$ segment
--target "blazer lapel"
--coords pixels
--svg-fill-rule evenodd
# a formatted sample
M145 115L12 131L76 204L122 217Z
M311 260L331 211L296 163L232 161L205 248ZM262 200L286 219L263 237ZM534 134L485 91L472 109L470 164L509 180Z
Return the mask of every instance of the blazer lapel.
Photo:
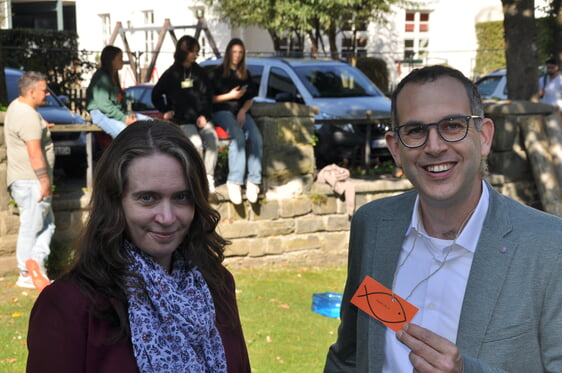
M474 256L465 293L457 336L457 345L463 353L472 356L477 356L488 325L492 315L493 309L501 292L505 277L516 249L517 245L513 240L506 238L512 230L512 226L509 213L499 193L489 187L490 195L490 202L488 210Z

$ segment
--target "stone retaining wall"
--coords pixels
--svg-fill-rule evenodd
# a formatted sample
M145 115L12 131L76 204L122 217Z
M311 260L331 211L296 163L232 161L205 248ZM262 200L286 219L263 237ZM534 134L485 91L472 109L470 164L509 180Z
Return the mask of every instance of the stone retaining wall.
M291 104L255 104L252 113L264 136L263 187L264 197L256 204L250 204L246 201L240 206L233 205L225 198L227 194L225 185L219 186L215 206L221 214L219 229L222 235L233 243L226 250L226 263L232 266L248 266L282 264L310 265L343 264L347 259L347 244L349 236L349 222L344 201L333 193L328 185L314 182L313 127L314 110L301 105ZM89 190L76 188L56 195L53 202L57 226L52 247L64 245L76 238L88 215ZM0 273L15 270L15 247L19 221L16 208L9 203L10 199L5 187L5 153L3 128L0 128ZM411 189L412 185L405 179L395 179L388 175L372 180L353 179L356 191L356 207L376 199L396 194ZM534 182L527 171L506 177L493 170L489 180L500 192L528 204L536 195ZM499 168L497 161L493 167Z

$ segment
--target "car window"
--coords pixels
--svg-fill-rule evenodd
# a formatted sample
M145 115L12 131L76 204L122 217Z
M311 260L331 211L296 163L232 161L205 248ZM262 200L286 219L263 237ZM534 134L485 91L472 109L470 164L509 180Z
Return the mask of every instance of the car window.
M367 78L358 70L348 65L329 65L308 65L296 66L295 70L299 78L310 92L311 95L316 98L323 97L350 97L373 96L383 96L382 92Z
M488 97L493 96L498 85L502 77L500 76L489 76L483 78L476 83L477 88L480 93L482 97ZM508 89L506 85L505 90Z
M151 88L147 87L131 87L126 90L127 99L133 104L133 109L138 111L149 110L156 110L152 102L151 97Z
M296 87L288 73L280 68L274 67L271 68L268 80L267 92L266 97L268 98L275 99L280 94L287 94L293 97L298 97L298 91Z

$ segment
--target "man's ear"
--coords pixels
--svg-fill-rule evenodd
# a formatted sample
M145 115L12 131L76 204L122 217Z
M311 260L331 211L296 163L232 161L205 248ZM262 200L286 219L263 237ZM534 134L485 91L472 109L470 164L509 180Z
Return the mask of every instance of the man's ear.
M397 167L402 167L400 159L400 144L396 132L392 131L388 131L385 135L385 139L389 150L390 151L395 163Z
M485 157L489 154L492 144L493 137L494 133L494 125L493 121L489 118L483 118L482 121L482 125L479 132L480 136L481 144L481 156Z

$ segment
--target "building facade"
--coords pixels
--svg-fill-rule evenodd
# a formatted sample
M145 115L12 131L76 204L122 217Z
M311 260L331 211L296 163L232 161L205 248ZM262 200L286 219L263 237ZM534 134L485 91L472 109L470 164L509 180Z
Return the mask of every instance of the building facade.
M62 10L62 24L71 28L73 23L79 36L80 49L91 51L91 58L95 61L104 46L110 43L130 51L134 64L125 66L121 73L123 86L128 86L149 75L152 82L173 62L174 42L169 32L162 32L163 25L168 21L178 39L185 34L195 35L197 22L202 16L206 20L209 34L202 33L199 39L201 44L200 59L215 58L217 49L222 54L230 38L237 37L243 39L249 53L263 55L274 55L273 43L267 31L255 27L233 28L219 18L213 10L201 2L190 0L161 0L157 2L146 0L112 0L38 1L31 3L24 0L8 0L4 5L4 28L24 22L30 27L53 25L53 10ZM353 51L359 56L380 57L387 63L392 86L413 68L429 64L447 64L460 70L472 78L478 46L475 29L479 22L503 20L502 4L500 0L417 0L411 8L395 8L385 21L361 26L357 29L342 30L338 36L338 47L342 56ZM310 42L306 39L302 48L305 55L310 52ZM549 0L536 0L537 10L546 4ZM153 68L151 62L155 52L159 53ZM146 75L146 68L152 68L151 74ZM35 16L28 15L34 8ZM49 13L42 18L40 12ZM135 67L139 71L132 71L131 66ZM8 18L10 8L13 16ZM281 44L287 46L289 41Z

